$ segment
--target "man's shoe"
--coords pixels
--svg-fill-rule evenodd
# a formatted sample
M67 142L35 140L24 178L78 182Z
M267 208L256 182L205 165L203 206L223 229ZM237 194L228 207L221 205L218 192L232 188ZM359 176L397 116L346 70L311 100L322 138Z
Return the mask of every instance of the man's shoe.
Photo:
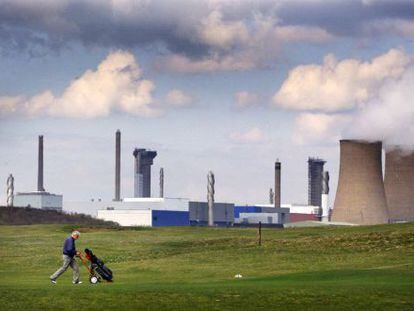
M78 282L74 282L72 283L76 285L77 284L82 284L82 281L76 281Z
M57 281L53 279L50 279L51 283L53 284L57 284Z

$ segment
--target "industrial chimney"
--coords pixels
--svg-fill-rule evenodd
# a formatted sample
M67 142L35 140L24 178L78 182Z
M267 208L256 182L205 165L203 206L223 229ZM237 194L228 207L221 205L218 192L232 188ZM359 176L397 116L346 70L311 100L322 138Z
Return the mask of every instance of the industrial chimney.
M281 163L277 160L275 163L275 175L274 200L274 207L276 208L280 208L281 204Z
M321 212L322 210L321 217L321 221L324 222L328 222L329 220L329 212L330 214L329 205L329 173L328 171L324 171L322 175L322 185L321 206Z
M37 191L40 192L44 192L45 190L43 184L43 135L40 135L38 138L38 182Z
M159 184L160 198L163 198L164 196L164 169L162 168L160 168L159 177Z
M274 199L275 195L272 188L270 188L269 193L269 204L274 205Z
M385 165L385 176L384 183L387 202L390 221L414 221L414 152L405 151L397 147L386 152Z
M214 175L212 171L209 171L207 178L208 183L207 187L208 195L207 193L208 209L208 225L210 226L214 226L214 210L213 212L214 206L214 200L215 188L214 190L215 183L215 179Z
M382 157L381 159L382 145L381 141L372 143L354 140L340 140L340 168L338 185L332 217L332 221L343 222L365 225L379 224L388 222L388 217L382 173Z
M120 181L121 161L121 133L119 129L116 131L115 140L115 194L114 201L119 201L121 200L120 195Z

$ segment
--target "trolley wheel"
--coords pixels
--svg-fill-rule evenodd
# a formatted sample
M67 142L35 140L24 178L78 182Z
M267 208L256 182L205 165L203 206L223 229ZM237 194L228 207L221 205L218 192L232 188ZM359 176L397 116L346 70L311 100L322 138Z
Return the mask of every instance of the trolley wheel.
M94 276L91 276L90 279L90 283L95 284L97 284L99 280L98 277Z

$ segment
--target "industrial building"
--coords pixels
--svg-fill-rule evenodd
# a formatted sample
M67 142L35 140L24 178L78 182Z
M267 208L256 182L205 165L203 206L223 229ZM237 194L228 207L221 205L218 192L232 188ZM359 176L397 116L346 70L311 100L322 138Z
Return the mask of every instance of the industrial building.
M318 158L309 158L308 161L308 205L313 206L321 206L322 186L323 173L324 169L324 164L327 162Z
M137 149L137 148L133 151L133 155L135 159L134 164L134 197L138 198L143 197L151 197L151 167L153 163L153 159L157 156L157 152L144 149Z
M29 207L43 209L50 209L62 211L62 207L63 195L53 194L45 191L43 180L43 171L44 167L43 162L43 137L42 135L38 137L38 164L37 187L37 191L29 192L19 192L15 195L13 199L13 205L17 207Z
M224 226L228 227L233 225L235 220L234 213L235 208L233 203L222 203L214 202L213 207L213 226ZM203 226L207 226L209 217L208 212L209 208L207 202L201 202L189 201L190 223L192 225Z
M81 202L65 202L65 210L69 211L82 212L89 211L90 214L96 214L99 219L116 222L122 226L188 226L190 223L190 215L189 200L180 198L164 198L164 170L160 169L160 198L151 198L151 166L153 163L153 159L157 156L157 152L144 149L135 148L133 152L134 160L134 198L121 198L120 190L121 176L120 172L121 164L121 132L117 130L115 136L115 195L113 201L94 200Z
M387 151L386 150L385 165L385 173L384 184L390 222L409 221L414 221L414 152L405 150L400 147L395 147Z
M301 204L282 204L282 208L288 209L289 211L289 223L307 221L319 221L321 218L321 211L320 207L316 206Z
M35 191L33 192L21 192L17 193L14 197L14 206L19 207L29 207L43 209L62 210L63 200L63 196L61 195L52 194L48 192L44 191L40 192Z
M70 210L88 210L97 212L97 218L118 223L122 226L187 226L190 224L189 209L189 200L180 198L125 198L121 201L106 201L72 202L65 202L65 209Z
M339 222L346 222L355 224L366 225L379 224L388 222L388 215L382 171L382 142L369 142L353 140L340 140L340 170L337 190L332 217L332 221Z
M65 208L78 208L93 210L97 210L97 217L104 220L116 222L123 226L186 226L191 225L204 226L208 226L208 206L207 202L191 202L187 199L175 198L126 198L119 202L112 201L110 202L97 201L91 202L71 202L65 203ZM233 226L234 222L234 204L228 203L214 203L214 226Z
M274 227L283 227L283 223L284 224L289 222L289 208L275 208L271 205L267 204L268 205L257 205L235 206L234 209L234 217L235 225L240 226L254 226L259 224L259 221L263 226Z

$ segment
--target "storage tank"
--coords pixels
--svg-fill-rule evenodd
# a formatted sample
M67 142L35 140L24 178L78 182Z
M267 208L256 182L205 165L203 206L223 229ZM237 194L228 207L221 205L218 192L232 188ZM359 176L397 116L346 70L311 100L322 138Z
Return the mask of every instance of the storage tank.
M385 194L382 172L382 142L369 142L354 140L340 140L340 170L337 190L332 217L332 221L339 222L347 222L356 224L367 225L386 223L388 222L388 215Z
M395 147L386 151L385 170L385 177L384 181L385 189L390 221L414 221L414 151L408 151L404 150L399 147Z

